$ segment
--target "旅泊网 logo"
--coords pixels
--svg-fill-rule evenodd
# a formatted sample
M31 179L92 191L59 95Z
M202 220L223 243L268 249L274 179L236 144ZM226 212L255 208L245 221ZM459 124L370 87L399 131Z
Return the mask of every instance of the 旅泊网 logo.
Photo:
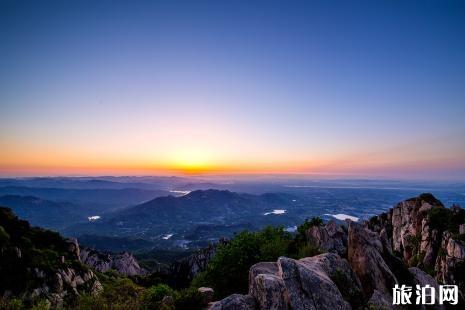
M457 285L439 285L438 291L436 288L429 285L422 286L416 285L414 291L412 286L400 285L396 284L393 289L393 305L408 305L412 304L421 305L433 305L437 304L441 305L448 303L455 306L458 302L458 289ZM414 297L413 292L416 292Z

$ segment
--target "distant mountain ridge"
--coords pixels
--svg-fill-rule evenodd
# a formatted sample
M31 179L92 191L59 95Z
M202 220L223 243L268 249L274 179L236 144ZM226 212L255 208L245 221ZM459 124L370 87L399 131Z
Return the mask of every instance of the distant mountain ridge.
M286 209L294 204L292 195L275 193L256 195L231 192L226 190L197 190L180 197L169 196L159 197L144 203L117 211L98 221L72 227L65 232L77 236L81 234L116 236L127 236L150 239L157 239L163 242L163 236L167 240L172 238L182 240L187 235L204 240L207 245L209 240L214 241L221 237L221 231L233 234L227 227L234 227L234 231L239 231L245 228L256 229L269 224L281 225L297 221L296 216L285 214L278 216L265 214L276 209ZM203 227L202 231L208 235L198 236L191 236L199 227ZM209 232L208 227L215 227L216 231Z
M101 212L131 205L135 205L153 198L170 194L168 191L160 190L152 190L133 188L112 189L100 188L83 189L75 188L34 187L18 186L8 186L4 187L0 187L0 195L34 196L39 198L61 202L70 202L78 204L81 206L92 206L93 212Z
M51 229L58 229L66 227L70 223L70 219L72 219L74 223L87 220L84 216L79 214L77 206L70 203L59 203L32 196L6 195L4 196L0 196L0 205L9 206L21 219L26 219L33 225Z

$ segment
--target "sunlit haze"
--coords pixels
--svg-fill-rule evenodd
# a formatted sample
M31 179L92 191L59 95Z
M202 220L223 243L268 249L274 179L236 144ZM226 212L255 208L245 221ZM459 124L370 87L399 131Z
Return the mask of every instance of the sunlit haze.
M0 9L0 176L79 175L305 174L432 179L465 179L465 1L340 1L277 2L221 1L83 1L1 1Z

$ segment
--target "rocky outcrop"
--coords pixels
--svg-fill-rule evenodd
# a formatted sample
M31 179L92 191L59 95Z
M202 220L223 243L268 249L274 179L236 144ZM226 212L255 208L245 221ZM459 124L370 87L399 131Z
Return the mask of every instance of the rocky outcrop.
M458 282L456 278L458 273L456 269L459 265L463 266L465 259L465 246L464 242L460 241L454 240L450 232L446 231L442 236L441 249L437 257L435 270L437 271L437 280L443 283L454 284L463 284ZM460 270L463 272L464 270Z
M95 295L101 292L103 288L97 277L91 270L78 268L71 268L68 267L59 269L53 274L46 276L47 275L39 270L36 270L36 274L43 277L43 285L32 290L31 297L44 297L48 299L53 307L61 307L66 299L72 298L80 295L80 292L85 292L92 295Z
M176 282L181 283L188 285L197 273L201 272L205 270L208 264L215 254L217 246L223 244L228 241L224 239L220 239L219 243L210 245L203 249L198 250L194 253L185 258L175 262L170 265L169 272L172 278L176 279Z
M391 294L392 287L398 282L395 276L383 258L382 254L384 251L383 245L378 235L359 224L352 222L349 225L348 259L351 266L359 278L362 284L364 292L367 296L371 296L375 289L385 294Z
M249 273L249 294L255 297L260 309L288 309L289 300L284 282L282 278L279 274L279 270L278 263L272 262L262 262L251 266Z
M253 310L257 308L257 306L254 298L249 295L233 294L219 301L210 304L208 309L213 310Z
M320 226L316 225L309 228L306 233L307 242L311 245L315 247L319 248L326 252L330 252L335 253L341 256L346 256L347 252L347 232L344 226L337 225L334 221L330 221L324 226Z
M202 300L204 305L208 305L209 303L213 301L214 294L214 290L212 288L208 287L201 287L196 291L202 296Z
M118 254L107 253L101 252L84 247L80 249L79 255L81 262L100 272L105 272L109 270L114 270L119 273L123 275L142 275L147 273L146 269L141 268L133 255L127 252L125 252Z
M55 232L31 226L28 222L17 218L10 209L0 207L0 232L2 236L0 243L0 297L7 298L14 296L20 296L24 301L28 302L38 297L47 299L51 307L56 308L62 307L65 301L73 299L82 294L97 294L102 290L102 286L97 277L91 270L80 262L79 255L79 246L76 239L65 239Z
M441 202L430 194L423 194L418 197L406 200L400 203L390 211L392 215L392 234L393 250L402 254L403 258L406 262L410 262L414 258L418 258L421 253L425 253L423 263L428 266L434 265L434 253L436 249L438 240L437 232L431 231L429 225L427 217L429 211L433 208L444 208Z
M282 257L275 263L260 263L251 267L249 274L249 294L255 298L259 309L351 309L351 303L354 296L360 297L361 287L360 282L346 260L333 253L323 254L298 260Z
M263 262L253 265L249 272L249 295L233 295L217 303L224 309L238 309L228 307L252 298L255 303L254 309L357 309L361 308L378 309L399 309L392 305L392 290L395 284L404 284L411 287L429 285L439 291L438 281L444 284L458 284L462 298L465 284L465 242L461 241L464 237L465 213L460 207L446 208L430 194L423 194L418 197L401 202L388 212L372 218L363 225L349 221L348 232L331 222L324 226L314 226L306 231L307 243L329 252L324 254L297 260L284 257L279 258L277 262ZM434 309L443 309L442 305L436 305ZM347 261L336 253L347 256ZM248 303L247 309L251 309L253 303Z

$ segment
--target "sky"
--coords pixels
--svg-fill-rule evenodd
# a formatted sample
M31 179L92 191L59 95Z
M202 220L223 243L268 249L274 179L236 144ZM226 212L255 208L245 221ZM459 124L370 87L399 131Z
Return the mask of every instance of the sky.
M210 173L252 174L261 173L286 173L433 179L465 179L465 1L108 1L5 1L0 3L0 176L205 174Z

